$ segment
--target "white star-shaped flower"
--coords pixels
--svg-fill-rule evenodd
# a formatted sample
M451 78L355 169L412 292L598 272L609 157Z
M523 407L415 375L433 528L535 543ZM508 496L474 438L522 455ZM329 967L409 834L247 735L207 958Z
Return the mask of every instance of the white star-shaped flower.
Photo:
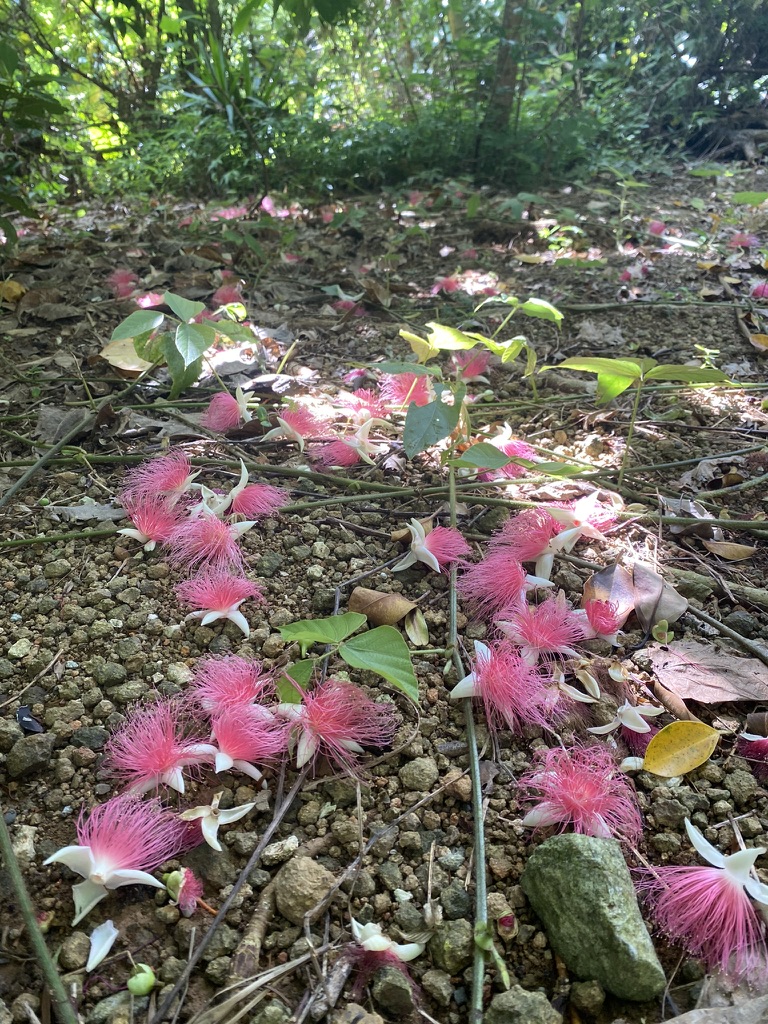
M588 732L598 735L606 735L622 727L637 733L648 733L651 729L650 724L644 720L648 717L653 717L664 713L664 708L646 705L640 706L632 705L627 701L618 708L616 716L612 722L606 725L589 728Z
M768 905L768 886L761 882L751 873L757 858L766 853L766 848L760 847L741 850L731 855L725 855L705 839L701 832L689 820L685 818L685 826L689 839L699 855L711 865L724 871L726 875L733 883L744 888L749 895L762 905Z
M390 952L403 962L409 962L422 954L426 945L415 942L404 944L396 943L383 934L380 925L373 923L363 925L359 924L355 919L351 919L351 928L354 939L364 950L379 952Z
M405 557L392 568L392 572L403 570L420 561L426 564L437 573L441 571L440 564L435 556L426 545L427 534L423 525L418 519L413 518L408 525L411 536L410 548Z
M237 821L247 814L256 806L256 802L248 803L231 809L219 809L219 802L225 791L220 791L214 795L210 805L199 806L186 810L180 814L180 818L185 821L200 820L203 837L206 843L216 851L221 851L222 848L217 835L219 827Z
M89 846L72 845L63 848L44 861L44 865L60 862L86 879L72 887L76 913L72 926L78 924L112 889L131 884L142 884L164 889L164 885L148 872L136 869L118 868L105 857L99 861Z

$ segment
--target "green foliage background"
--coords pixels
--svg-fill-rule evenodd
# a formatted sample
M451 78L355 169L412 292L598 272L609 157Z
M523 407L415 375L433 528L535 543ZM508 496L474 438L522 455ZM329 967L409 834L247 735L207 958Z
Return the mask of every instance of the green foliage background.
M301 188L316 195L461 176L518 189L611 166L631 171L647 152L684 142L693 130L725 111L753 107L765 100L768 77L768 23L761 0L654 0L650 3L552 0L281 0L0 0L0 202L9 210L24 202L23 183L32 199L87 194L262 195L274 189Z

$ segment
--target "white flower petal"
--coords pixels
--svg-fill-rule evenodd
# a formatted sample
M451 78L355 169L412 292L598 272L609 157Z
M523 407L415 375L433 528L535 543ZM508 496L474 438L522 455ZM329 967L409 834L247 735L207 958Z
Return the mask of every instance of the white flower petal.
M229 824L240 819L250 812L256 806L256 802L252 802L233 808L218 811L219 824Z
M390 947L393 954L402 962L409 962L422 954L425 948L424 944L420 943L414 943L400 944L392 942Z
M409 550L401 561L391 568L393 572L400 571L414 565L417 560L416 556L413 550Z
M768 886L751 876L744 884L745 889L752 898L762 905L768 906Z
M637 708L627 702L618 709L617 717L622 726L640 734L651 732L651 727L645 720Z
M234 608L229 610L225 617L238 627L244 635L245 639L249 638L250 632L250 626L244 615L243 615L238 609Z
M595 727L591 727L587 729L587 732L597 735L606 735L616 730L622 724L618 719L614 719L614 721L606 725Z
M623 773L627 773L631 771L638 771L643 769L644 759L643 757L627 757L622 761L618 767L618 770Z
M72 887L76 914L71 925L76 926L108 893L106 887L86 879L86 880Z
M202 833L204 839L207 844L216 851L220 852L222 848L217 836L219 824L218 816L211 814L203 818L201 825Z
M702 858L715 867L722 868L725 866L725 855L708 842L699 830L686 817L685 822L685 827L690 841L696 850Z
M202 612L194 613L202 616L201 621L201 626L207 626L222 618L227 617L224 612L216 611L206 611Z
M392 940L381 934L379 935L374 935L363 940L360 944L368 951L388 951L393 945Z
M71 845L63 848L49 857L43 862L44 866L54 863L61 863L85 878L89 876L93 869L94 859L90 847Z
M558 689L575 700L584 703L591 703L596 701L595 697L580 690L567 683L558 683Z
M416 558L430 567L433 571L437 572L441 571L440 563L434 554L423 544L414 544L412 546L412 550Z
M522 820L522 824L528 827L547 826L559 823L564 820L563 810L555 805L548 801L543 801L528 812Z
M239 538L241 536L256 525L256 521L245 521L243 522L230 524L230 529L234 536Z
M262 781L263 774L253 765L249 762L235 758L233 765L236 769L258 782Z
M486 666L490 664L491 658L491 650L489 646L475 639L474 644L474 648L475 660L478 665Z
M544 551L536 561L534 570L535 576L530 579L539 578L544 581L541 585L553 585L549 583L554 563L554 554L550 551Z
M125 885L134 884L148 885L159 888L164 888L163 883L159 881L152 875L147 872L135 869L118 869L112 871L104 884L107 889L115 889Z
M93 930L90 936L90 951L85 969L89 973L105 959L119 934L119 929L116 928L111 920L107 920Z
M741 885L746 887L751 880L758 881L752 877L750 873L758 857L765 852L765 848L750 848L741 850L734 854L725 856L724 860L723 869L726 874Z
M296 752L296 764L297 768L301 768L311 760L315 756L318 746L318 740L315 735L303 729L298 740Z
M229 770L234 766L234 759L229 754L217 749L214 760L214 769L216 773Z
M480 696L474 672L471 672L455 685L448 695L450 699L472 698Z

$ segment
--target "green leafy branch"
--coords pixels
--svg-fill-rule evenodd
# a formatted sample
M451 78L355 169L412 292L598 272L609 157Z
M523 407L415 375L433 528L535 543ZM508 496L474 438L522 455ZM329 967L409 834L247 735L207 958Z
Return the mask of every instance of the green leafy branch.
M308 683L317 665L335 653L351 667L376 673L407 695L414 703L418 703L418 687L408 647L401 633L392 626L384 625L353 636L367 620L362 613L348 612L324 618L301 620L279 628L284 640L300 645L302 660L291 664L277 686L281 699L286 702L298 702L300 695L293 684L303 687ZM317 644L332 648L316 658L307 659L308 649Z

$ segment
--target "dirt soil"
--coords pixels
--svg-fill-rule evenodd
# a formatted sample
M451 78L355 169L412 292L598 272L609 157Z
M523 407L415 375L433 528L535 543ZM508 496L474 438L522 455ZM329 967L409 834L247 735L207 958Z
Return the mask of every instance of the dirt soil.
M146 1019L163 1002L212 918L203 909L187 920L161 891L121 887L72 931L72 872L42 861L74 839L77 814L119 791L101 767L104 744L137 700L182 692L202 655L233 653L279 667L297 655L279 632L289 622L343 611L356 584L417 600L429 630L428 644L410 647L420 690L418 709L374 675L333 663L374 695L389 692L402 721L392 751L369 752L363 786L320 763L287 811L192 974L178 1020L192 1020L226 984L254 917L261 941L251 974L278 968L245 1021L311 1020L308 998L350 940L350 918L377 923L398 942L424 930L429 900L460 948L454 960L429 948L410 964L416 998L388 975L354 997L349 986L338 997L335 1020L376 1021L357 1012L458 1024L466 1019L472 968L465 930L474 918L473 813L463 710L446 696L457 677L449 655L449 580L419 564L395 575L387 566L405 548L390 536L415 516L447 524L447 476L434 449L407 460L399 427L382 431L376 464L325 472L284 439L264 445L252 430L220 435L200 427L200 416L219 384L210 373L172 402L163 367L137 381L99 357L115 326L136 309L135 295L114 299L108 279L117 268L134 272L137 293L169 291L206 302L223 282L239 282L255 340L215 356L216 371L227 386L252 385L272 413L285 396L328 401L351 368L413 357L400 329L424 335L430 321L491 335L509 310L497 304L474 308L493 293L544 299L564 312L562 327L517 315L501 337L525 333L543 366L576 356L632 357L682 365L709 360L739 385L706 390L668 384L643 391L624 483L618 484L631 410L631 391L606 405L596 404L594 375L553 370L526 381L522 360L490 366L489 384L474 383L473 430L505 424L549 459L584 462L588 479L521 478L512 485L459 483L459 524L477 554L507 514L504 501L569 501L594 489L621 494L629 515L555 564L554 581L577 606L592 568L640 559L658 567L690 602L673 637L707 645L727 662L750 657L764 674L768 661L765 520L768 459L765 365L767 300L749 298L754 286L768 281L768 207L736 203L732 193L766 188L768 172L724 165L721 177L675 174L622 189L608 179L517 204L508 196L482 193L477 204L462 183L309 207L274 196L275 212L170 201L63 208L21 223L19 251L5 261L0 312L0 489L7 491L58 442L58 448L1 508L0 572L5 612L0 627L0 787L3 808L34 904L85 1020L123 1020L130 956L155 968L160 982L149 1009L138 999L135 1020ZM248 602L249 639L235 625L187 620L173 593L180 576L165 559L123 536L116 498L126 470L170 445L183 447L217 487L233 486L242 456L257 480L290 488L292 505L243 537L249 575L265 591L266 603ZM541 990L568 1022L660 1021L689 1010L707 989L703 967L655 937L671 985L667 1005L623 1003L610 995L572 1000L571 979L522 893L520 877L531 850L547 836L521 825L527 806L514 785L537 748L552 741L540 731L489 734L478 705L490 915L510 976L526 990ZM760 846L768 833L768 795L733 748L748 715L765 707L765 679L720 702L681 698L659 687L652 656L661 646L631 617L618 652L595 640L589 656L622 661L641 700L663 701L663 725L688 712L723 731L717 749L705 765L669 786L648 772L630 775L644 819L643 840L629 864L696 863L682 823L695 804L699 827L716 826L720 849L736 849L735 817L746 842ZM297 775L270 771L267 796L241 774L200 777L173 806L201 806L223 788L222 807L260 800L254 812L222 830L223 852L203 847L182 860L203 877L205 900L215 912L228 896ZM47 1016L44 987L17 918L15 894L1 875L0 997L16 1022ZM285 864L303 852L338 879L354 864L336 896L309 924L314 958L303 926L280 915L270 885ZM661 498L697 500L706 514L747 523L742 529L674 533ZM86 977L83 970L90 930L109 917L122 932L111 958ZM464 665L488 629L461 605L457 623ZM486 970L486 1004L503 988L491 965ZM756 236L755 244L733 244L736 232ZM36 737L20 760L20 737Z

